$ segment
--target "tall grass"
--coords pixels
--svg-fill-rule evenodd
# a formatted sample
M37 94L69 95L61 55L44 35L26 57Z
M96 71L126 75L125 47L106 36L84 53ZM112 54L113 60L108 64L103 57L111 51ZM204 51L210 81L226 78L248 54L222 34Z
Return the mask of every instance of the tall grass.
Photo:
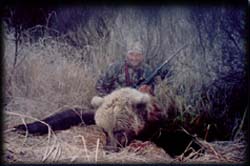
M13 67L11 61L13 57L13 54L9 53L12 49L11 43L6 42L5 67L6 84L5 85L9 92L5 95L12 95L9 97L24 97L56 103L60 105L88 105L90 99L94 94L94 86L97 75L93 73L91 66L89 66L76 60L71 60L66 58L65 55L70 56L77 55L73 53L78 51L72 47L66 45L67 49L62 45L51 40L45 44L39 41L33 44L21 46L18 56L20 60L14 68Z
M195 106L195 101L200 99L202 88L213 83L214 80L218 79L221 73L227 74L229 66L223 62L225 57L221 49L224 41L224 36L218 33L222 31L219 23L219 19L215 20L214 32L216 32L215 40L212 46L208 45L211 41L203 41L203 45L207 47L205 51L201 46L199 34L195 25L191 20L191 8L183 7L163 7L159 6L147 7L137 7L125 6L123 7L113 7L68 8L62 8L50 18L51 24L58 28L65 26L70 27L63 35L55 37L51 36L49 31L44 33L45 35L35 40L30 40L35 36L28 36L29 32L24 31L25 38L21 39L18 49L17 65L13 68L13 62L15 54L15 43L13 40L14 32L6 32L4 37L5 49L4 53L5 83L5 96L18 97L24 97L56 103L58 106L69 105L89 105L90 98L96 93L94 87L95 82L100 74L103 73L109 64L117 60L121 60L125 56L127 47L132 41L139 40L144 45L145 61L150 64L153 68L160 64L177 50L185 44L189 45L170 61L167 70L173 74L165 80L170 87L175 90L175 93L181 95L186 102ZM243 64L242 57L234 57L234 61L240 64ZM212 8L208 8L206 13L213 12ZM223 8L216 10L217 12L227 10ZM244 64L238 67L244 70ZM89 15L90 10L95 14ZM242 47L243 42L238 43Z
M121 59L125 56L127 47L133 40L140 40L144 46L145 57L145 61L153 67L155 67L174 53L179 48L188 42L188 47L183 50L170 61L167 69L173 74L165 79L170 86L188 102L194 105L195 100L199 99L202 90L224 75L240 71L244 76L244 59L243 54L237 57L233 53L229 54L225 53L225 44L230 39L225 33L220 19L224 16L225 12L241 12L230 8L215 9L217 8L208 8L202 11L204 19L191 13L192 8L178 7L162 7L158 6L148 7L113 7L72 8L63 8L57 11L55 15L50 18L52 24L56 27L69 27L63 36L51 37L49 32L34 42L26 39L34 36L27 36L30 33L23 32L26 37L20 45L18 52L18 64L13 71L11 68L15 53L13 52L15 47L14 42L6 39L5 59L6 75L8 77L7 92L13 95L32 97L44 97L54 102L48 96L61 96L55 103L66 103L61 99L70 97L68 93L83 86L88 88L91 93L86 90L82 90L89 95L94 95L94 82L110 63L116 60ZM83 95L88 100L79 102L78 100L86 100L79 97L72 99L66 99L71 103L87 104L90 96ZM81 85L72 85L71 81L67 81L65 79L73 80L73 74L77 74L76 79L86 78L84 80L72 81L76 83L81 82ZM208 19L211 23L213 29L206 28L204 21L197 22L199 20ZM239 39L238 48L243 49L243 39ZM209 17L208 13L217 14L218 18ZM89 83L88 77L94 79ZM236 24L241 20L234 20ZM233 48L232 41L229 47ZM7 35L14 36L12 32ZM233 64L227 62L231 59ZM84 85L90 83L91 87ZM94 14L88 14L91 10ZM40 79L40 83L35 81ZM46 83L49 85L42 87ZM60 73L64 72L63 77ZM31 28L33 32L35 28Z
M15 42L14 33L9 27L5 29L3 38L4 42L4 91L5 105L4 110L8 110L35 117L39 119L46 117L59 110L59 108L67 106L71 107L77 105L81 107L90 107L90 101L92 97L96 95L95 87L95 83L98 78L105 70L109 64L117 60L123 59L126 53L127 46L135 40L141 41L144 46L145 60L148 64L154 68L173 54L187 42L189 46L183 50L170 61L166 68L171 74L156 86L156 96L162 107L167 107L169 100L169 96L175 100L177 108L173 114L179 114L183 123L185 113L194 114L194 118L203 110L213 111L212 104L215 100L219 101L223 101L231 94L230 90L224 90L222 95L217 98L214 92L204 91L204 87L212 86L215 80L219 79L222 72L226 76L229 72L230 65L224 63L225 58L231 59L223 54L222 45L225 45L225 39L221 32L219 25L220 20L214 20L218 25L214 27L215 39L212 46L209 45L210 41L203 41L206 49L204 50L201 46L199 34L195 25L190 19L191 10L184 7L162 7L158 6L150 7L131 7L121 7L89 8L94 14L87 18L87 9L77 8L63 8L57 11L55 18L51 18L53 24L66 28L62 25L73 26L65 31L63 34L56 36L51 35L49 31L45 31L44 36L35 39L28 30L21 32L24 34L19 42L18 48L18 52L15 52ZM239 70L244 70L244 57L232 57L237 62L232 68ZM6 127L21 123L21 119L17 120L17 118L5 116ZM231 82L221 81L224 88ZM225 112L228 107L222 107L217 111ZM18 55L16 65L14 65L14 60L16 54ZM239 43L240 47L243 48L243 40L241 39ZM74 153L79 154L79 146ZM33 26L32 31L37 28ZM61 19L65 16L65 20ZM66 133L70 137L72 136Z

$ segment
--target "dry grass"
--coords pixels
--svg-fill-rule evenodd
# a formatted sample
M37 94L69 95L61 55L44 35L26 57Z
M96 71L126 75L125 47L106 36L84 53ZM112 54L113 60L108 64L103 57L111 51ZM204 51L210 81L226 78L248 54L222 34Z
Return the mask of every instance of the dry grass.
M6 62L6 78L8 91L7 92L6 97L21 97L33 99L45 102L59 104L57 105L62 106L70 103L70 105L85 105L89 103L90 98L85 99L85 97L89 97L93 95L94 90L94 81L95 77L93 78L90 70L85 64L81 64L74 61L72 62L62 57L61 57L59 49L57 50L48 47L47 49L41 48L36 48L41 52L35 52L29 47L25 49L31 50L32 53L22 55L20 52L20 57L24 56L25 59L18 65L13 70L10 62ZM58 51L58 54L54 53L54 51ZM14 56L8 55L10 58ZM58 59L53 60L53 57Z
M244 163L246 158L246 142L245 142L239 138L233 141L206 142L206 141L195 138L193 141L197 142L203 149L196 151L192 148L188 146L182 155L172 158L162 149L149 142L144 143L139 141L140 144L144 144L147 145L142 148L134 146L129 146L116 153L103 150L103 146L106 141L106 136L99 127L98 129L95 125L84 127L74 127L68 130L62 131L55 133L52 130L50 134L43 136L22 135L5 130L4 135L4 149L5 153L4 160L9 163ZM23 115L13 114L6 112L6 116L21 116ZM191 152L187 155L185 154Z
M54 133L52 130L49 135L42 136L20 135L10 131L13 126L22 123L26 123L46 117L56 112L65 106L70 107L76 106L89 108L91 98L96 94L94 86L98 76L107 66L111 62L122 57L127 42L136 36L142 40L147 49L146 60L154 67L172 54L187 41L190 43L189 47L181 52L170 64L170 70L175 73L158 87L157 97L163 106L168 104L164 95L169 94L173 95L181 117L186 111L195 115L198 111L195 104L190 104L194 100L199 100L202 85L211 83L217 77L215 68L222 68L220 60L214 60L215 56L220 58L219 46L215 44L214 48L207 52L206 60L200 55L197 40L193 25L189 24L186 18L187 10L178 9L177 11L163 8L158 14L161 20L155 24L147 25L147 21L132 9L124 9L119 12L112 23L107 17L103 19L110 24L110 35L99 38L93 28L95 23L89 22L87 28L80 27L74 32L66 34L77 41L88 41L83 47L77 48L67 43L63 36L58 38L53 38L46 36L34 42L25 39L19 46L17 61L17 65L13 67L15 52L15 44L13 40L13 33L5 33L4 40L5 45L4 54L4 105L4 160L9 163L135 163L208 163L240 163L245 162L246 143L238 137L234 141L216 142L208 142L198 139L193 140L201 145L202 150L196 151L187 147L186 151L192 152L187 156L183 154L172 159L160 148L151 143L147 145L145 149L132 149L128 147L123 149L118 153L108 153L102 149L105 142L105 136L96 126L80 127L74 127L68 130ZM211 69L204 75L205 66Z
M194 141L200 145L201 149L197 151L196 151L192 148L188 146L182 155L178 156L175 160L176 162L195 163L242 163L246 162L246 142L239 137L237 137L239 138L233 141L222 141L208 142L197 138L196 137ZM185 152L186 154L187 152L191 152L186 156L184 156Z

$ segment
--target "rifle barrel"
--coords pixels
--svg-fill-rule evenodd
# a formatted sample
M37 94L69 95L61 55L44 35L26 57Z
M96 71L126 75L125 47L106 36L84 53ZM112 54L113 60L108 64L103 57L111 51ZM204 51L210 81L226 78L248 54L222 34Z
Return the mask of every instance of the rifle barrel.
M150 76L143 81L138 83L138 84L135 85L136 88L140 86L141 85L145 84L149 84L153 79L157 74L158 76L158 72L162 69L162 67L166 64L175 56L183 49L186 47L187 47L188 43L187 43L180 48L172 55L166 60L158 67L150 74Z
M188 43L187 43L180 48L171 56L166 60L165 59L164 63L162 63L160 67L164 66L166 63L167 63L175 56L183 49L188 46Z

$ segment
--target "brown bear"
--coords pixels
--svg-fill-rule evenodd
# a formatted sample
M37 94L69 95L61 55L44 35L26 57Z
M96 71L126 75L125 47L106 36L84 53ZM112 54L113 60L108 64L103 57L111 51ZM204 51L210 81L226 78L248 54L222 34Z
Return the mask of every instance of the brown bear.
M152 111L155 111L155 107L153 97L147 93L143 93L135 89L127 87L128 88L122 88L114 91L110 94L102 98L100 97L94 97L91 102L92 105L98 107L95 114L95 123L100 127L102 127L107 134L109 139L107 145L109 145L115 149L119 146L126 146L143 130L145 126L148 121L159 120L157 116L160 112L157 114L152 114Z

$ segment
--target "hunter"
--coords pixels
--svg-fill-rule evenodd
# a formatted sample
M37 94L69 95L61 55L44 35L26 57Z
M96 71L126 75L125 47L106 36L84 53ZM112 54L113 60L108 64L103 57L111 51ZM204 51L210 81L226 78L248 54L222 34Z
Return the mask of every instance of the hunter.
M108 94L112 92L114 90L118 88L125 87L132 87L141 80L145 79L146 78L151 74L152 70L144 61L144 51L142 46L140 42L137 41L132 44L127 50L127 52L126 56L123 61L119 61L114 63L109 66L106 72L102 75L100 77L97 81L96 85L96 89L98 93L99 96L103 96ZM142 85L143 89L147 86L146 88L151 88L151 87L147 85Z

